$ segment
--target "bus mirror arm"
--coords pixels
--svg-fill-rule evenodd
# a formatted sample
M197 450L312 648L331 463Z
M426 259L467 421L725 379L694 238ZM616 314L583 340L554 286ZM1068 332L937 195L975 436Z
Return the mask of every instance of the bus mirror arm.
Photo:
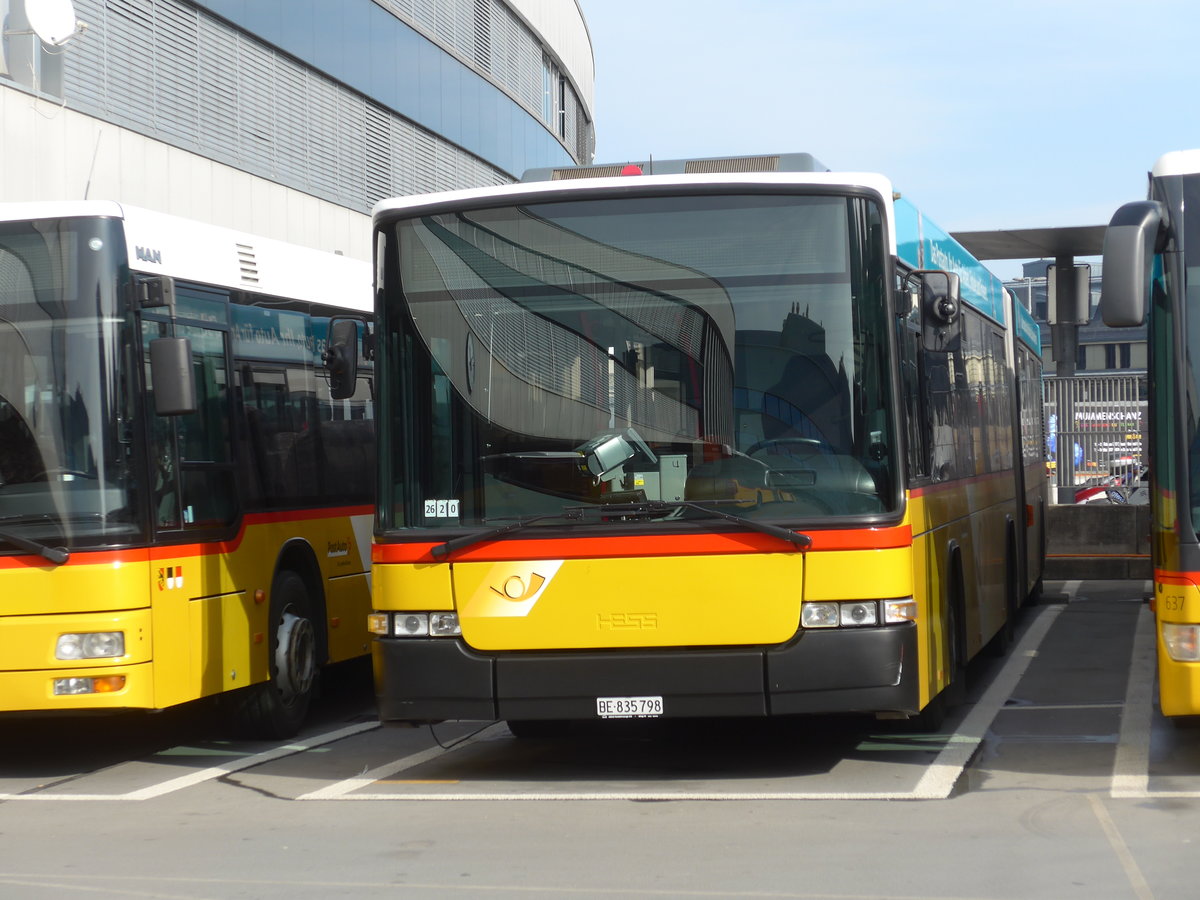
M1125 204L1115 212L1106 229L1103 244L1103 274L1100 304L1104 323L1111 327L1130 327L1142 325L1145 319L1154 254L1164 250L1169 231L1165 206L1155 201L1138 201Z

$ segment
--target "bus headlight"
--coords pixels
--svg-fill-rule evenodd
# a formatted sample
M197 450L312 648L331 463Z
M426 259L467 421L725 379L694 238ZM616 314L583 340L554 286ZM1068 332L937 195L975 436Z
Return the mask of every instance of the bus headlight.
M124 689L126 682L126 678L123 674L119 676L89 677L74 677L53 679L53 693L57 696L63 696L102 693L115 693Z
M125 655L124 632L95 632L93 633L70 633L60 635L57 640L55 655L58 660L71 660L109 658L118 658Z
M851 603L842 603L840 610L840 624L847 626L864 626L877 624L878 617L876 604L872 602L855 602Z
M1164 644L1171 659L1178 662L1195 662L1200 661L1200 625L1186 625L1170 623L1162 623L1161 627Z
M838 626L840 618L839 603L815 603L803 603L801 609L801 625L805 628L833 628Z
M808 629L858 627L899 624L915 621L917 617L917 605L915 599L905 598L878 600L803 602L801 608L801 626Z
M457 612L375 612L368 615L368 628L371 633L387 637L449 637L461 635L461 628Z
M884 622L889 624L915 621L917 617L917 605L915 600L910 598L899 599L882 601L884 612Z
M452 612L438 612L430 614L429 620L430 624L429 629L431 635L438 636L457 636L462 634L457 614Z

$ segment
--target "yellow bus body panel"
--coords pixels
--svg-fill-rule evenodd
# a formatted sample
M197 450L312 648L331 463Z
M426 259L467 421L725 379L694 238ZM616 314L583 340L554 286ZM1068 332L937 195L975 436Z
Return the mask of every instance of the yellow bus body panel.
M782 643L797 633L804 580L804 556L796 552L772 554L558 560L454 564L452 578L465 642L481 650L521 650L746 645Z
M307 544L320 572L330 661L349 659L369 652L366 616L370 610L369 545L357 534L351 516L335 514L292 520L249 522L237 540L226 544L195 544L125 551L76 552L65 565L54 566L27 556L0 558L0 712L129 708L164 708L265 680L269 677L269 594L282 546L289 540ZM113 660L60 661L53 657L57 638L62 633L124 630L127 655ZM125 689L108 693L54 696L55 677L126 675Z
M446 563L416 565L402 564L376 565L373 570L373 588L376 597L377 608L405 610L451 611L455 608L451 577L451 565Z
M1157 651L1160 708L1164 716L1185 716L1200 715L1200 662L1184 662L1172 660L1168 652L1162 634L1162 624L1200 624L1200 588L1193 584L1159 584L1155 599L1155 624Z

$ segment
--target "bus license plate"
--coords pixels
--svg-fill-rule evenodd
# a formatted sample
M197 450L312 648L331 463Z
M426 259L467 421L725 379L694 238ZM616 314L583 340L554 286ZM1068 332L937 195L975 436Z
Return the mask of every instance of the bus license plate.
M663 715L663 698L659 696L642 696L638 697L598 697L596 701L598 717L607 718L648 717L657 717Z

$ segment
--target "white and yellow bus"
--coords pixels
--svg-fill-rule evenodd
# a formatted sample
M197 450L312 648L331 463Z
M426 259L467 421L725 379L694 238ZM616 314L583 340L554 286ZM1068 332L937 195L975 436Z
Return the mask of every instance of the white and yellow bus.
M285 736L301 726L322 664L367 653L368 645L370 515L374 488L374 428L369 359L358 360L356 383L330 393L346 369L325 357L331 327L345 345L363 349L372 291L368 263L109 202L0 204L0 714L160 708L224 693L239 728L260 736Z
M637 717L762 716L854 711L936 725L968 662L982 647L1003 647L1017 610L1041 577L1045 491L1037 328L996 279L877 175L827 172L808 155L688 161L539 172L516 185L384 201L375 209L380 453L380 494L373 552L373 654L382 720L504 719L518 735L560 720Z

